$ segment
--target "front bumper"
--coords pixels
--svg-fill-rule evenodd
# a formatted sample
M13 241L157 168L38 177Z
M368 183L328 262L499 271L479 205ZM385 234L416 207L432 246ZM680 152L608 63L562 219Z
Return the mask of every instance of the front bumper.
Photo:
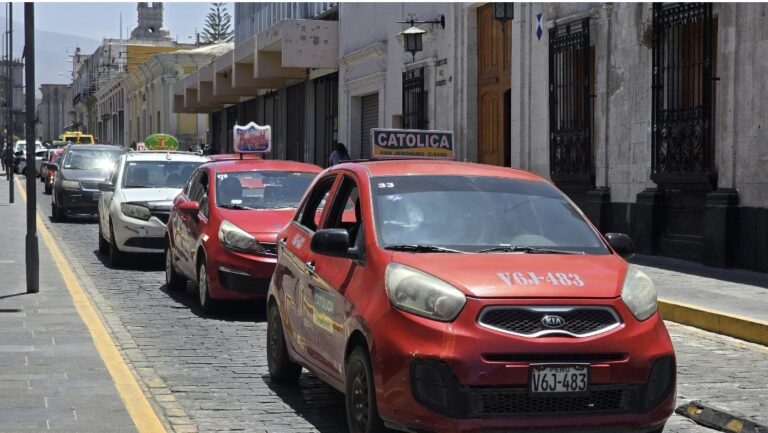
M166 237L166 224L163 220L167 221L167 212L153 212L153 216L149 220L145 221L129 217L118 211L117 215L113 215L113 227L115 240L116 244L121 251L137 253L163 253L167 242Z
M623 320L619 327L598 335L582 338L555 336L533 338L517 336L479 326L476 321L483 307L490 305L513 305L509 300L468 299L464 309L454 323L442 323L424 319L393 309L372 326L373 337L372 360L380 415L388 424L404 430L445 432L454 431L499 431L512 428L538 429L542 431L592 431L602 428L606 431L649 431L661 427L674 410L676 366L671 340L658 314L643 322L636 321L620 300L569 300L558 305L604 305L613 307ZM531 363L590 363L590 391L585 394L531 396L527 390ZM553 300L526 299L513 304L553 305Z
M57 206L62 209L69 211L95 214L98 210L98 202L102 193L97 190L83 189L73 190L60 188L57 194Z
M213 298L225 300L252 300L265 299L267 294L271 277L276 265L276 256L268 255L251 254L234 252L224 249L217 240L209 241L209 245L206 245L209 265L210 285L211 294Z

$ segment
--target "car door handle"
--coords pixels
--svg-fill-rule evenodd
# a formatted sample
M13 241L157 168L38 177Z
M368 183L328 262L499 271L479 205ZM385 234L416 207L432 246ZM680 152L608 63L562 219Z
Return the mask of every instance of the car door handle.
M316 270L315 263L311 261L309 262L305 262L305 266L307 270L310 274L315 274L316 272Z

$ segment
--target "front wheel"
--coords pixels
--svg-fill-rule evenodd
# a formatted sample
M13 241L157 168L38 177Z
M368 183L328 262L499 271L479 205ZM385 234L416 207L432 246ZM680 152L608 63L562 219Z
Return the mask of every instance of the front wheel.
M123 253L119 250L114 233L114 229L110 220L109 230L110 230L109 254L108 261L109 267L114 268L118 267L122 263L123 259Z
M64 212L66 212L62 209L52 200L52 217L53 221L58 222L63 221L64 219Z
M51 185L47 182L45 182L44 187L44 193L48 195L51 195L52 191Z
M277 306L273 304L269 306L268 312L267 335L267 352L268 368L271 379L277 382L294 382L299 378L302 369L301 365L291 361L289 357L280 314Z
M198 269L198 287L199 303L203 312L208 313L214 312L216 308L216 301L211 298L209 287L209 279L207 273L206 258L203 256L200 261Z
M186 279L179 274L174 267L172 253L170 245L166 246L165 254L166 258L165 263L165 267L166 285L169 290L175 291L183 289L186 287Z
M384 432L384 425L378 413L376 399L375 387L372 370L368 353L364 347L358 346L351 353L346 364L346 379L345 400L348 429L350 433L379 433Z
M99 253L103 256L105 256L108 254L110 246L106 239L104 237L101 226L101 221L99 221L98 238L98 249Z

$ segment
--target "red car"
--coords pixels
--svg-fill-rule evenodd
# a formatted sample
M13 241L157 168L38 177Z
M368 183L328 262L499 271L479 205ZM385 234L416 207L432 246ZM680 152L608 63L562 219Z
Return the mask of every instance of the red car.
M621 234L601 235L572 203L548 181L525 171L460 162L400 160L343 163L328 169L315 179L291 223L279 234L277 264L267 298L267 353L270 376L277 381L295 381L304 367L345 394L349 432L379 432L386 426L400 430L424 432L487 431L660 432L675 408L676 360L671 340L658 312L654 285L648 277L623 259L634 254L632 240Z
M300 199L313 179L322 169L314 165L287 161L252 159L214 161L201 165L191 176L182 192L175 198L167 226L168 244L166 251L166 281L169 289L179 289L185 287L187 279L197 283L201 308L209 312L218 300L245 300L264 299L276 261L276 235L290 220Z
M53 179L55 172L48 170L48 164L59 164L64 148L58 148L50 150L49 160L42 164L40 177L42 182L44 183L44 190L45 194L51 194L52 191Z

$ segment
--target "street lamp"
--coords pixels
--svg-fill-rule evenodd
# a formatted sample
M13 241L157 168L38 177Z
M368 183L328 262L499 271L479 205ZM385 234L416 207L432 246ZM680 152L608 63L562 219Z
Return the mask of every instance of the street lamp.
M418 21L411 15L409 21L401 21L397 23L407 23L412 26L400 33L404 37L405 47L405 51L411 53L414 61L415 59L415 54L423 50L422 37L423 34L428 33L424 30L414 25L417 24L439 24L444 30L445 26L445 17L441 13L439 19L430 21Z

